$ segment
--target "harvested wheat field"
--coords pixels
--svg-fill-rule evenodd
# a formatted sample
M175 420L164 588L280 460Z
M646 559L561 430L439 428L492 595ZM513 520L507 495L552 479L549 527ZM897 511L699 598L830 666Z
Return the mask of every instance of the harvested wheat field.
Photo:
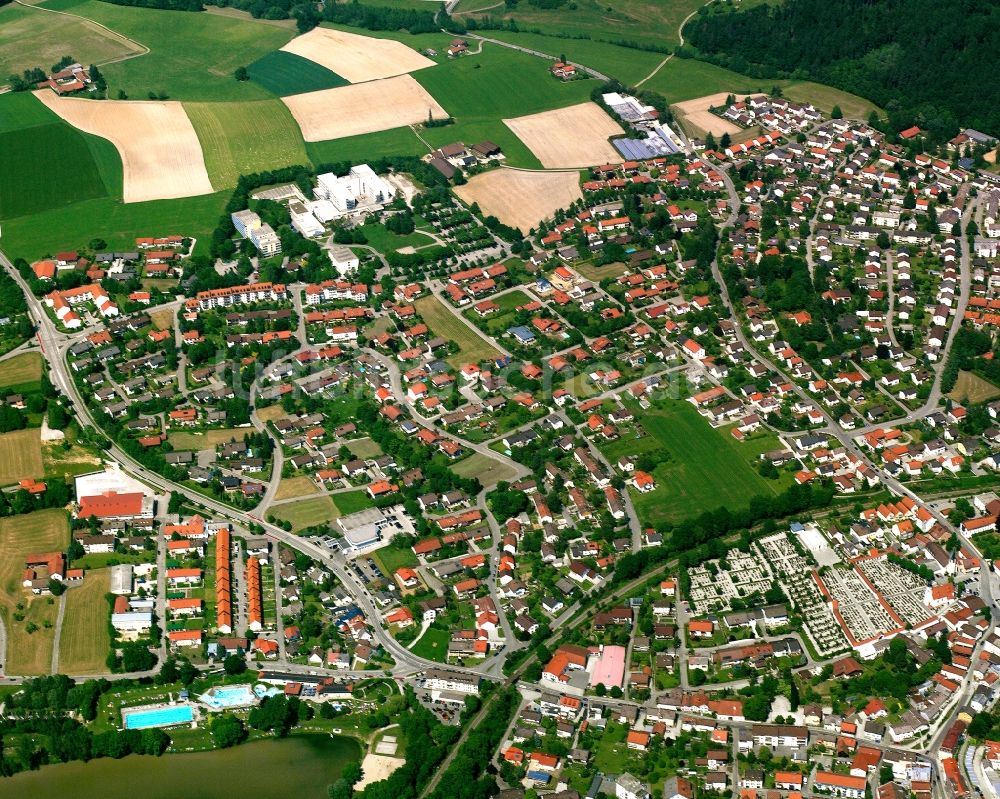
M690 134L703 135L710 133L717 137L727 133L731 136L740 133L742 129L728 120L723 119L710 111L709 108L723 105L730 93L722 92L675 104L671 108Z
M478 203L485 215L493 215L506 224L519 228L525 233L545 219L551 218L556 210L567 206L582 196L578 172L533 172L508 169L495 169L472 177L466 184L454 188L455 193L467 203Z
M433 61L398 41L370 37L338 30L318 27L286 43L281 49L312 61L330 70L351 83L358 83L400 75L435 65Z
M533 153L545 168L580 167L619 162L624 160L608 141L609 137L622 134L623 130L606 112L592 101L580 104L503 121Z
M107 139L116 147L122 160L124 181L123 198L125 203L196 196L213 193L198 136L180 102L93 100L59 97L49 90L34 93L45 105L71 125L85 132Z
M382 131L427 120L429 110L436 118L447 117L447 113L428 92L408 74L386 79L289 96L281 98L299 125L304 139L310 143Z

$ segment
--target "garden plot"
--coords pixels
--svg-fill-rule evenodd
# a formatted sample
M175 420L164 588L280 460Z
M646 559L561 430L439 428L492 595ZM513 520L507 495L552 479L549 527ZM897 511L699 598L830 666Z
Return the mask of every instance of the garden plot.
M322 27L318 27L291 40L280 50L300 56L323 66L352 83L359 83L401 75L435 65L435 62L398 41L371 37Z
M426 90L408 74L375 81L289 96L281 98L289 109L301 129L303 138L309 143L383 131L425 121L430 114L439 119L449 115Z
M180 102L93 100L59 97L49 90L41 90L34 93L39 100L73 127L108 140L116 147L122 160L124 182L123 201L129 203L194 196L213 193L198 136Z
M585 167L608 163L619 163L624 159L608 141L610 137L623 134L623 130L606 112L592 101L576 105L515 118L502 120L531 151L546 168Z

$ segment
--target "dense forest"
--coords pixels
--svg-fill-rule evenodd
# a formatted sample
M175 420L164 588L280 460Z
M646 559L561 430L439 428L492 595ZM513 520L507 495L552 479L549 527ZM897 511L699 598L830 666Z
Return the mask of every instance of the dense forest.
M685 27L685 38L704 58L753 77L808 79L826 83L870 99L887 110L894 128L917 124L939 140L951 136L961 124L993 133L1000 132L1000 110L989 79L976 78L1000 48L1000 3L969 0L941 3L936 0L842 0L836 4L820 0L789 0L777 5L759 5L745 12L701 13Z

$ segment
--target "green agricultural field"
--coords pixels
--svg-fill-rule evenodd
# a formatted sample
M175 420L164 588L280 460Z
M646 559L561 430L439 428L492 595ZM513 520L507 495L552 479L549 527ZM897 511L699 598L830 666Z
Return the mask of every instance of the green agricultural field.
M743 508L756 495L773 496L788 486L788 477L770 482L756 472L757 454L779 446L772 433L740 443L725 430L713 429L688 401L668 400L640 414L641 424L647 434L639 439L631 432L600 448L611 463L626 455L661 452L668 457L651 472L657 480L657 489L645 494L632 493L636 510L642 523L654 525L663 521L677 522L719 507Z
M434 296L426 296L416 300L415 305L417 311L434 334L456 343L460 347L460 352L445 359L453 366L457 367L467 363L475 363L496 357L499 353L480 334L454 314Z
M642 87L661 93L670 104L693 99L720 92L732 92L736 94L747 94L757 92L769 92L773 86L783 86L788 82L783 80L754 79L703 61L674 57Z
M467 56L442 64L435 68L417 71L412 75L457 120L455 125L421 131L422 137L434 147L458 140L472 143L485 139L492 140L501 146L511 165L539 168L539 162L501 120L571 105L588 100L595 82L587 80L561 82L551 77L545 60L497 45L484 44L481 54Z
M660 47L678 45L677 30L684 19L704 4L702 0L676 0L670 3L659 0L621 0L613 5L601 0L575 0L549 8L539 8L534 4L523 2L508 10L494 3L469 0L465 3L469 10L459 14L458 19L477 9L490 9L483 14L515 20L520 28L568 38L584 37L610 41L622 40Z
M32 260L61 250L84 247L94 237L104 238L110 248L134 247L135 236L147 233L154 235L164 231L175 231L199 239L194 252L207 255L210 237L232 191L181 199L123 204L120 199L104 198L80 202L73 205L3 222L0 245L8 254ZM71 217L74 223L67 228L66 221Z
M309 165L309 159L298 127L287 108L279 99L246 102L217 102L185 103L184 107L199 137L210 179L214 188L219 189L234 187L240 175L247 174L277 167L296 165Z
M121 163L114 146L104 140L79 132L46 108L32 95L24 93L0 96L0 175L0 219L9 219L64 207L80 201L106 197L117 189L120 182Z
M251 79L268 91L280 96L285 96L348 85L348 81L325 67L296 54L278 50L264 56L248 66L248 72Z
M489 37L521 46L558 58L564 55L571 61L587 66L627 84L633 84L650 74L665 57L663 53L633 49L603 42L584 39L568 39L532 33L501 31L488 31Z
M69 7L72 13L95 21L151 49L149 54L106 66L103 70L112 98L123 90L131 99L146 99L150 91L166 93L170 99L195 101L214 100L247 100L268 98L271 94L252 81L237 82L233 76L234 71L281 47L295 35L295 31L244 18L236 18L200 13L190 13L113 5L95 0L87 0Z
M417 137L412 129L408 126L375 133L360 135L319 142L306 142L306 151L314 164L334 163L346 161L365 161L393 155L425 155L429 150ZM453 128L445 128L441 130L450 130Z
M0 486L15 484L21 479L30 478L40 479L43 475L43 466L41 450L40 432L38 428L29 428L0 434Z
M37 67L47 70L64 56L70 55L83 64L102 63L123 58L131 54L141 52L141 48L118 35L103 29L91 22L42 8L11 4L0 9L0 81L9 75L22 72L26 69Z
M365 509L373 507L373 503L367 492L363 488L355 491L341 493L332 495L331 497L335 506L340 515L349 515Z

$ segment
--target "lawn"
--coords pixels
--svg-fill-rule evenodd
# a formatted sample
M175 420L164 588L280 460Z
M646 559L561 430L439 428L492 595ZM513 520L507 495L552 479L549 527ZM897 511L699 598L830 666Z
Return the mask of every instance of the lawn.
M292 165L309 165L309 159L298 127L287 108L281 101L274 99L249 102L217 102L185 103L185 108L200 140L210 180L215 189L234 187L241 175Z
M448 646L450 639L450 634L448 630L433 627L429 627L424 633L409 649L415 655L422 658L443 663L447 661Z
M51 597L35 596L25 593L21 585L24 558L28 553L65 550L69 542L68 516L63 510L46 510L28 514L0 519L0 611L7 630L7 661L4 665L4 674L41 674L50 672L54 627L45 627L46 623L54 625L58 607ZM39 628L30 635L25 629L30 622ZM25 613L21 622L14 619L14 613ZM26 607L19 612L15 606L22 601Z
M16 393L28 393L39 390L42 371L42 359L40 354L36 352L26 352L0 362L0 390Z
M457 368L466 363L475 363L494 358L499 354L480 334L456 316L434 296L426 296L416 300L415 305L417 311L434 334L457 344L460 350L458 354L450 356L444 360Z
M362 438L360 439L350 440L346 442L346 446L355 457L363 459L375 458L382 454L381 448L378 443L369 438Z
M683 19L703 4L703 0L676 0L670 3L659 0L622 0L612 5L603 0L576 0L567 4L554 4L549 8L538 8L543 4L519 3L513 8L504 11L504 7L492 8L486 13L514 20L521 29L541 31L554 37L562 36L572 40L563 46L569 52L578 39L626 40L659 47L678 45L677 30ZM494 3L469 0L469 9L491 7ZM570 51L567 56L575 58Z
M867 120L872 110L884 117L884 111L869 100L847 92L825 85L806 81L791 83L783 88L783 95L796 102L812 104L822 111L830 113L835 105L839 105L845 118L863 120Z
M380 548L374 552L373 556L386 576L390 575L400 568L407 567L412 568L418 566L418 560L411 547L393 544L388 545Z
M67 206L80 201L106 197L117 189L114 172L121 169L117 153L109 142L81 133L58 118L30 94L17 93L0 97L0 151L5 155L0 161L0 218L9 219ZM101 169L105 166L109 167L107 176Z
M300 497L318 493L318 489L313 480L309 477L305 475L288 478L282 478L276 491L274 499L279 500Z
M489 31L489 37L521 46L556 57L564 55L571 61L587 66L616 79L627 85L631 85L650 74L665 57L663 53L637 50L604 42L585 39L569 40L541 34L503 31Z
M377 222L370 222L359 228L367 239L369 245L383 253L389 253L405 247L422 247L436 244L435 240L424 234L416 231L408 234L397 234L390 231L382 224Z
M149 92L165 92L172 100L248 100L268 98L271 94L252 81L236 81L233 76L235 69L252 63L262 56L281 47L295 35L294 31L249 19L114 5L93 0L87 0L70 6L71 13L94 20L150 48L149 54L102 68L112 97L123 91L132 99L147 99Z
M642 494L633 492L633 500L642 523L677 522L720 507L743 508L756 495L772 496L787 486L788 477L777 481L766 480L757 473L755 463L760 452L779 447L772 433L741 443L732 438L727 431L713 429L688 402L679 400L666 400L647 411L636 413L647 434L639 439L630 432L600 448L612 464L624 455L634 455L660 451L667 457L652 470L658 486L654 491Z
M329 496L324 495L317 497L291 502L269 509L269 515L273 515L276 519L289 521L294 531L334 521L340 514Z
M105 597L110 585L110 568L87 571L83 584L72 588L66 593L66 608L60 637L59 668L62 673L73 674L99 673L106 670L105 662L110 645L110 637L108 627L108 604Z
M516 474L515 470L506 464L479 453L473 453L470 457L466 458L450 467L453 472L460 477L467 478L478 478L483 486L489 488L501 481L510 481Z
M2 242L3 250L12 256L32 260L63 250L85 247L92 238L99 237L106 241L108 249L126 249L134 246L135 237L144 233L154 235L174 232L199 239L194 252L207 255L212 233L231 194L231 190L214 194L182 199L123 204L120 199L102 198L84 201L32 215L4 221ZM66 220L72 218L72 226L66 226Z
M47 71L64 56L71 55L82 64L98 64L141 51L136 46L88 21L38 8L19 5L10 5L0 9L0 28L3 32L0 43L0 80L38 66Z
M961 370L954 388L948 395L955 402L965 402L975 404L987 402L1000 396L1000 388L972 372Z
M285 96L347 85L348 81L325 67L296 54L278 50L262 57L247 67L250 78L268 91L280 96Z
M373 507L373 502L367 492L360 488L359 490L335 494L331 496L339 515L347 515Z
M428 148L422 144L410 127L406 126L379 132L360 135L319 142L306 142L306 150L314 164L333 163L347 161L363 161L393 155L415 155L419 156L427 154Z
M37 427L0 434L0 485L10 485L23 478L33 478L40 479L44 473L41 451L40 431Z
M198 450L211 449L221 444L226 443L233 439L240 441L244 439L246 434L251 431L251 428L226 428L209 430L201 432L171 431L168 435L168 440L175 450Z

